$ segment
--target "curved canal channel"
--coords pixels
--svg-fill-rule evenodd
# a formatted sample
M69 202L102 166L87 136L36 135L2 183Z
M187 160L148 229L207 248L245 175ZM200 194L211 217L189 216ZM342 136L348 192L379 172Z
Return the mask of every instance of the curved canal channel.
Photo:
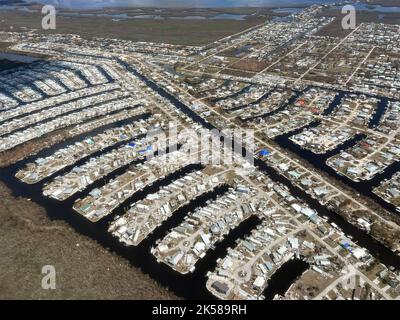
M277 294L283 296L294 282L306 272L310 267L308 263L302 260L298 259L291 259L283 264L271 277L268 281L268 285L263 294L266 300L272 300Z
M388 267L393 267L400 271L400 257L381 243L376 240L371 236L348 222L335 212L322 205L301 189L293 184L289 179L282 175L273 168L258 158L254 158L254 163L261 171L265 173L274 181L282 184L289 188L290 192L295 196L306 202L310 207L318 212L322 216L339 226L346 235L351 236L356 243L365 248L375 257ZM214 129L218 129L197 114L174 96L162 88L153 81L140 73L122 60L118 60L124 67L138 77L159 94L170 101L176 107L188 116L195 122L210 130ZM223 141L230 147L235 144L227 136L221 137L221 141ZM341 96L347 92L341 92L335 101L337 105L343 97ZM241 150L242 155L250 153L243 148L234 148L234 150Z
M171 229L179 225L188 213L198 207L203 206L210 200L224 194L229 186L221 186L192 200L189 204L181 208L136 247L127 247L122 244L107 231L110 222L117 215L121 215L129 205L144 198L147 194L155 192L164 186L188 173L203 168L200 164L190 165L160 180L138 192L121 205L110 215L97 223L93 223L71 209L75 200L88 194L91 189L103 186L110 177L104 178L96 182L88 189L63 202L44 197L42 193L42 186L48 179L34 185L28 185L19 181L14 177L17 172L38 157L44 157L67 145L84 139L89 135L95 134L118 125L129 123L132 119L122 121L116 122L57 144L6 168L0 169L1 180L12 190L14 196L28 198L45 208L48 215L51 219L62 219L69 223L77 232L90 237L111 251L116 253L129 260L131 264L137 267L179 296L190 299L215 299L206 288L206 274L215 268L217 259L224 257L228 248L235 245L236 240L243 238L261 222L258 218L252 217L244 221L236 228L230 232L228 236L196 264L196 269L192 274L182 275L176 272L163 263L158 263L155 258L150 252L151 247ZM322 206L315 200L265 163L259 159L255 158L255 165L269 176L273 181L281 183L289 188L293 195L303 200L319 213L338 225L343 231L386 265L400 269L400 257L375 240L370 236L352 225L333 212ZM208 129L215 129L212 125L198 115L187 106L155 83L141 74L135 69L123 61L118 60L125 68L147 84L146 85L168 100L178 109L183 112L195 122ZM302 273L305 266L298 264L294 265L290 264L281 271L288 277L290 272L296 278L283 280L278 274L270 280L269 291L281 293ZM233 143L227 137L220 139L232 147ZM125 168L113 173L114 176L123 172ZM248 154L245 149L241 149L243 154ZM271 297L267 290L266 297Z

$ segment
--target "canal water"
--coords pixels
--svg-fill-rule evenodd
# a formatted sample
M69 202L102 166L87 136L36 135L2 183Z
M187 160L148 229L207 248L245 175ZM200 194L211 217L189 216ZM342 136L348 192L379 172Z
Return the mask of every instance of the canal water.
M122 213L130 204L143 198L148 194L156 191L161 187L189 172L200 169L198 165L188 166L142 190L126 201L109 216L97 223L92 223L72 210L72 206L77 197L85 196L90 190L85 191L63 202L59 202L42 196L42 183L31 186L20 182L14 177L16 172L38 156L48 155L71 142L82 140L90 134L101 131L97 130L84 134L45 150L38 154L9 167L0 170L0 178L12 191L15 196L28 198L44 207L50 219L66 221L78 232L95 240L103 246L127 259L132 264L180 296L190 299L214 299L205 286L207 272L212 271L216 264L217 259L225 256L227 248L234 246L237 239L244 237L261 222L256 217L252 217L242 223L235 229L204 258L196 266L195 273L183 276L176 272L166 265L158 263L154 256L150 254L150 248L155 245L156 240L161 239L169 229L178 225L187 213L199 206L203 206L207 201L226 192L227 186L220 187L207 194L195 199L188 205L182 208L151 235L137 247L127 247L118 242L107 230L110 221L117 215ZM256 165L274 181L279 182L287 186L293 194L307 202L323 216L340 226L345 233L350 236L362 246L368 249L371 254L378 258L386 265L400 268L399 257L384 246L373 239L367 234L353 226L333 212L322 206L318 202L294 185L286 178L278 173L264 162L258 159L254 159ZM187 106L153 82L125 63L120 61L125 67L163 97L167 99L194 121L209 129L214 127L195 113ZM287 281L277 278L275 287L279 290L287 285ZM292 267L288 271L296 275L301 268ZM91 187L99 187L107 182L103 179ZM115 126L116 124L104 126L101 130Z
M320 170L337 179L354 189L359 193L373 200L387 210L395 214L399 214L395 206L385 201L372 192L375 187L379 186L380 182L393 176L396 172L400 171L400 162L396 162L386 168L382 172L377 174L373 179L366 181L362 181L356 182L337 172L325 163L327 160L345 150L354 146L359 142L368 136L364 134L357 134L334 149L323 154L317 154L301 147L290 140L291 137L311 128L317 127L321 122L316 120L298 129L290 131L283 135L277 136L274 140L282 147L296 154L301 158L307 161ZM371 128L378 126L387 109L390 99L380 96L364 94L365 96L378 99L378 104L376 110L371 119L368 126ZM322 114L328 116L333 113L340 104L345 96L352 93L348 91L339 90L334 99L328 107Z
M362 195L373 200L385 209L394 214L398 214L395 206L385 201L372 192L375 187L379 185L380 182L394 175L400 168L400 163L396 162L386 168L382 173L378 174L372 179L368 181L362 181L356 182L343 175L339 174L336 170L327 165L326 161L331 157L338 154L343 151L354 146L366 137L364 134L357 134L352 138L348 140L336 148L324 154L317 154L302 148L290 140L289 138L305 129L306 128L301 128L301 129L276 137L275 140L280 146L294 153L311 164L318 169L332 177L342 182L346 185L352 188ZM308 128L318 125L318 121L305 127Z
M323 115L326 116L330 115L341 103L346 94L347 93L343 91L339 91L337 95L334 98L334 99L331 104L330 104L326 110L324 110Z
M14 196L28 198L37 203L45 209L50 219L55 220L63 220L70 224L76 231L93 239L112 252L114 252L128 260L133 266L137 267L160 283L174 292L179 296L191 299L201 298L206 299L215 299L206 289L206 273L210 270L203 268L196 268L195 273L183 277L166 265L158 263L150 252L151 247L155 245L155 241L164 237L168 230L180 224L188 212L192 211L199 206L203 206L209 201L225 193L229 186L221 186L212 191L192 200L188 205L183 207L179 210L159 228L137 247L127 247L122 244L107 231L109 224L116 215L121 215L129 208L131 204L142 199L148 194L156 192L162 187L191 172L201 169L202 165L190 165L160 180L138 192L118 207L113 213L97 223L92 223L71 209L76 199L86 196L91 189L100 187L106 183L106 178L98 181L85 191L75 195L64 202L60 202L43 197L41 193L43 182L35 185L28 185L20 182L13 177L14 173L21 168L20 164L0 170L1 179L13 192ZM224 256L225 248L218 245L212 255L206 255L204 265L212 265L219 258ZM248 232L256 225L247 223L239 226L235 231L239 234ZM236 240L236 234L232 234L231 241Z
M271 277L268 281L268 285L263 294L266 300L272 300L277 294L283 296L294 282L306 271L310 268L310 265L306 262L300 259L291 259L283 264Z
M8 70L15 69L16 68L24 65L24 63L19 62L15 61L11 61L6 59L2 59L0 56L0 72Z
M379 125L380 121L386 110L388 106L389 99L385 97L384 97L379 100L377 109L370 122L369 125L370 128L373 128Z
M137 247L127 247L118 242L107 230L110 223L116 215L121 215L129 208L131 204L144 198L147 194L157 192L160 188L189 173L203 168L200 164L190 165L158 181L152 185L136 193L130 198L119 206L113 213L96 224L89 221L72 210L73 205L76 199L84 197L94 188L99 188L112 179L126 171L129 166L140 162L140 160L117 170L108 176L96 182L83 191L63 202L59 202L42 196L42 188L52 177L46 179L34 185L27 185L14 178L15 173L28 163L33 161L37 158L49 156L57 150L77 141L81 141L90 135L96 134L113 127L124 125L143 117L143 115L105 126L68 140L46 149L37 154L6 168L0 170L0 178L13 192L14 196L28 198L45 208L49 217L55 220L63 220L67 222L78 232L92 238L111 251L116 253L127 259L132 265L137 267L160 283L180 296L191 299L215 299L206 289L206 273L211 270L210 266L215 266L217 259L223 257L226 253L226 248L234 243L238 236L249 233L258 223L254 218L246 220L239 227L232 231L226 239L215 247L204 259L199 262L194 273L183 276L176 272L166 265L158 263L155 258L151 255L150 250L157 240L163 238L171 228L178 226L189 212L200 206L204 206L209 201L227 192L229 186L224 185L194 199L187 205L178 210L175 214L158 228L144 241ZM61 170L58 174L66 173L70 167ZM198 289L193 290L194 286Z
M294 196L304 201L308 204L322 216L339 226L343 232L361 246L367 249L371 255L377 258L388 267L393 266L395 269L400 270L400 257L381 243L377 241L370 235L348 222L335 212L322 205L301 189L295 185L287 178L268 165L260 159L254 157L254 163L261 171L266 173L274 182L281 183L287 187ZM130 66L123 61L119 60L124 67L138 77L159 94L167 99L188 116L195 122L209 129L215 129L215 127L202 118L175 97L167 92L162 88ZM233 144L226 136L224 140L229 146ZM242 149L242 154L249 154L247 151Z

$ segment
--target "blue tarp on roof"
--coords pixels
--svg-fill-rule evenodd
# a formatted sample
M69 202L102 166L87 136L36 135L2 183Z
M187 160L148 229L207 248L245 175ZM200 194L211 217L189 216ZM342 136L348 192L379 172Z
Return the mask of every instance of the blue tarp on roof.
M350 244L348 243L342 243L342 245L341 243L342 247L346 249L350 248Z
M146 147L147 148L139 151L138 150L139 154L144 154L148 152L150 152L154 149L153 148L150 144L150 146Z
M263 149L259 151L259 155L262 156L266 156L270 155L270 151L266 149Z

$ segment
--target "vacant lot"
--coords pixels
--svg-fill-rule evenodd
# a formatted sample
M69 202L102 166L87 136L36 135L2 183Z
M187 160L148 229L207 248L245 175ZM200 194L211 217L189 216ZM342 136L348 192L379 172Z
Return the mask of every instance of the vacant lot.
M41 207L25 199L14 199L4 185L0 183L0 276L0 299L177 299L174 295L161 287L154 281L137 269L132 267L123 259L110 253L94 241L78 234L63 222L49 220ZM41 270L44 265L54 265L57 273L56 282L57 290L44 290L41 286L42 275Z

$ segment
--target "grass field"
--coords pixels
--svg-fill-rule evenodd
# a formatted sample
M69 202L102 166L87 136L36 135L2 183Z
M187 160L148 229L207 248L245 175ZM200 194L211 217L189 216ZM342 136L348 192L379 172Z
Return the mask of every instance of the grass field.
M93 37L116 38L126 40L153 42L161 42L173 44L190 45L202 45L207 44L216 40L241 31L264 22L265 18L255 18L244 20L185 20L171 19L165 20L143 19L134 19L115 21L111 18L91 17L75 17L57 16L57 29L52 33L67 33L78 34L84 37ZM38 14L12 11L4 11L0 13L0 31L23 31L29 29L36 29L41 32L48 32L41 29L41 24L42 16Z
M335 21L320 30L317 34L319 36L325 36L340 37L342 38L348 35L352 30L343 30L341 22L344 15L338 10L324 10L319 16L335 17ZM364 23L373 23L396 24L400 24L400 14L396 13L388 13L382 18L379 17L379 13L375 12L369 12L363 11L356 14L358 15L356 17L357 24Z
M94 241L77 233L68 225L60 221L52 221L48 218L44 209L26 199L15 199L4 185L0 183L0 276L0 300L5 299L176 299L177 297L168 291L123 259L108 251ZM41 286L42 275L41 270L44 265L54 265L56 269L56 290L44 290Z

